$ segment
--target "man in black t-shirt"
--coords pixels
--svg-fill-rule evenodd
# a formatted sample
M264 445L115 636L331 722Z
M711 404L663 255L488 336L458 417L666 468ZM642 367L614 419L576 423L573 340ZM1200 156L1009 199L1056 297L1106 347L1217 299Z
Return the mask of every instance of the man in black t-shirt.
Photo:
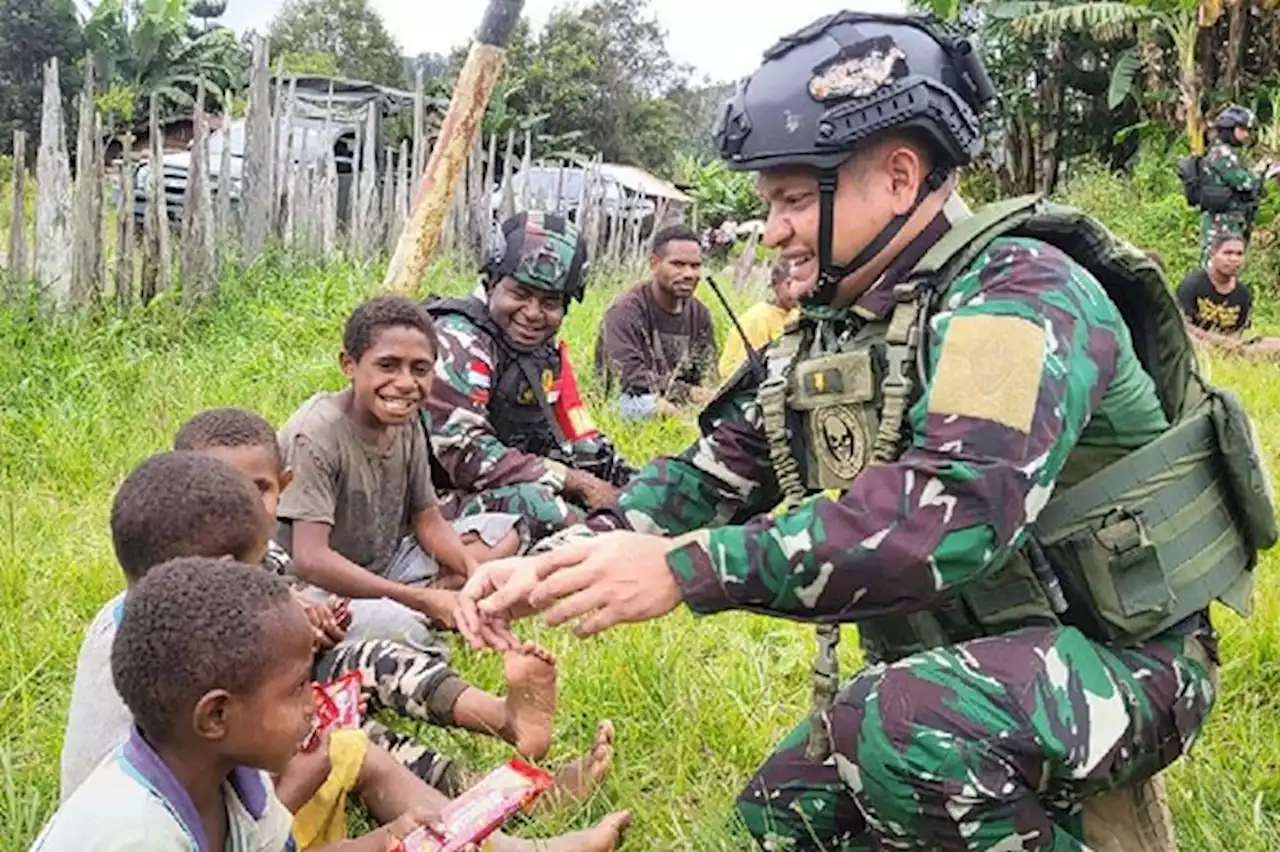
M1245 259L1245 244L1240 237L1230 234L1221 234L1210 243L1209 262L1205 268L1192 270L1184 278L1177 291L1177 299L1186 320L1188 331L1195 341L1238 354L1260 357L1274 357L1280 349L1280 340L1255 338L1246 340L1243 334L1252 321L1252 293L1238 276Z

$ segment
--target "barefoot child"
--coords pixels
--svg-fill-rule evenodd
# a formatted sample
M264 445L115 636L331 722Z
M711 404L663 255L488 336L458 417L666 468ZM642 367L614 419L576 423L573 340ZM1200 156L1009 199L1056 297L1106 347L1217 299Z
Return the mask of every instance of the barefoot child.
M388 640L344 640L344 631L327 603L313 607L319 652L312 672L318 681L331 681L351 671L360 671L370 717L385 707L401 715L443 726L452 726L500 736L530 760L541 760L549 750L556 699L556 676L553 656L531 643L505 657L508 693L505 700L466 684L448 665L449 648L442 643L419 648ZM254 482L269 513L274 511L278 495L291 481L292 471L284 466L272 425L255 413L236 408L217 408L199 412L182 425L174 438L174 450L204 453L229 463ZM365 732L411 770L448 795L456 795L471 784L454 762L409 738L394 733L370 718L365 722ZM608 769L612 755L612 725L606 721L599 725L593 747L587 756L561 770L557 780L558 791L581 797L598 784ZM287 554L276 553L277 566L290 575Z
M265 552L271 521L251 483L236 470L212 457L191 453L163 453L145 461L123 482L112 508L112 540L127 580L126 593L107 604L90 629L80 655L64 744L62 798L67 802L86 774L128 738L132 718L112 680L111 646L128 597L157 564L177 556L199 555L257 563ZM362 731L340 731L310 754L297 756L278 780L279 798L295 813L294 834L302 851L346 836L346 799L351 794L363 799L377 820L388 822L416 802L448 802L377 745L369 742ZM586 834L600 839L609 822Z
M452 526L443 519L433 487L427 437L418 412L428 394L438 350L433 321L422 306L401 297L379 297L360 304L347 320L339 361L350 385L339 393L319 392L302 404L280 430L280 446L294 479L283 489L276 512L279 525L277 540L292 556L298 577L321 590L352 599L351 638L421 639L424 618L450 628L457 589L480 561L516 553L521 541L518 516L487 514L457 520Z

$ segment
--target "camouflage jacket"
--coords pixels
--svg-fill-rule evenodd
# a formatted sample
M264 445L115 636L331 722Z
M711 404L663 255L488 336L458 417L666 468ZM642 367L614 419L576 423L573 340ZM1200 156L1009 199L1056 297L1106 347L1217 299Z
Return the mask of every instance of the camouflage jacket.
M947 591L985 576L1025 539L1024 531L1048 500L1075 445L1130 448L1143 445L1168 427L1152 381L1139 363L1125 322L1096 279L1076 262L1049 245L1025 238L1000 238L946 287L930 320L918 400L907 410L905 449L894 462L865 468L843 492L824 492L783 513L770 513L782 499L772 466L753 374L741 370L703 414L700 439L679 456L656 459L624 490L615 506L592 514L585 524L595 532L620 528L683 537L667 558L688 607L699 613L742 609L814 621L854 621L927 609ZM835 326L886 317L894 304L892 287L948 228L948 221L941 215L853 307L835 313Z
M444 472L455 487L470 493L508 485L534 483L547 486L559 493L563 488L567 469L564 464L512 448L501 441L490 420L488 410L497 360L496 343L465 317L451 313L436 324L440 347L432 389L425 407L431 423L432 448ZM600 449L596 438L575 442L575 455L590 456ZM548 393L548 401L555 404L555 388Z
M1251 198L1258 190L1261 182L1260 178L1244 164L1237 148L1221 141L1212 145L1206 152L1203 159L1206 180L1211 183L1229 188L1242 197L1242 201Z

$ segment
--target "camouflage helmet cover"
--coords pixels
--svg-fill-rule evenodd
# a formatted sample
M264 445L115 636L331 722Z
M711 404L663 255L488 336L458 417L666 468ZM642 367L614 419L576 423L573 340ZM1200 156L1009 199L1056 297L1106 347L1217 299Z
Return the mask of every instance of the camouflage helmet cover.
M503 222L493 235L491 249L482 270L491 285L507 275L524 285L540 290L564 294L567 303L574 300L581 301L585 288L587 257L585 242L574 225L561 215L529 211L516 214Z

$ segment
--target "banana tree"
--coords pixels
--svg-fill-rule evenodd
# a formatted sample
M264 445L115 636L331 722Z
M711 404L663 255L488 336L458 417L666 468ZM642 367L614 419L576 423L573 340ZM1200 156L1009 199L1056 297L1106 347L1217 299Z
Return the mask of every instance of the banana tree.
M1135 81L1149 52L1143 50L1143 44L1150 44L1158 32L1167 35L1174 45L1178 58L1177 86L1189 143L1194 153L1202 153L1204 148L1203 118L1201 110L1202 89L1196 49L1200 28L1213 25L1222 10L1221 0L1185 0L1169 7L1102 0L1068 5L1052 5L1048 2L1002 3L992 9L993 16L1010 18L1015 31L1025 36L1061 34L1066 31L1088 31L1099 41L1137 40L1137 44L1121 54L1113 66L1108 101L1112 110L1132 94Z
M193 39L189 34L190 11L184 0L101 0L93 8L85 27L86 39L94 55L99 79L127 86L136 92L141 115L152 94L158 95L162 109L191 108L199 80L203 78L207 89L215 100L221 101L226 90L239 88L243 74L243 50L232 31L215 27Z

